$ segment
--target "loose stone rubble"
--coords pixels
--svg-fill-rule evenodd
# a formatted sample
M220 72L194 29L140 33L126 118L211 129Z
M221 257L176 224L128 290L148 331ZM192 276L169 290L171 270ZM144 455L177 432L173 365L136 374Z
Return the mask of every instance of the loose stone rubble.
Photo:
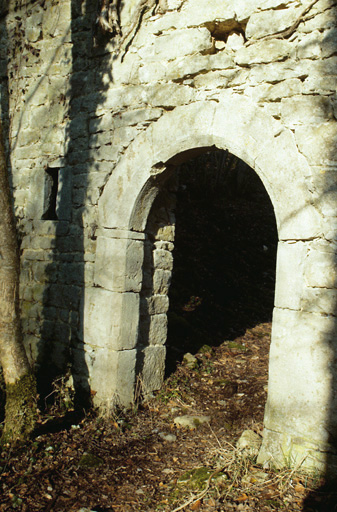
M275 305L264 437L258 460L283 465L285 460L321 468L336 450L330 433L336 430L336 227L336 169L337 10L334 0L299 1L295 0L217 0L169 0L139 5L135 0L121 2L119 17L121 34L100 35L97 26L97 1L80 2L67 0L43 3L10 0L8 10L1 8L0 45L1 110L6 137L22 258L21 289L23 329L28 356L48 374L51 368L63 371L70 363L75 387L90 391L95 403L103 409L133 401L137 375L145 395L160 387L164 375L168 293L173 265L175 183L174 169L201 149L224 148L249 164L262 180L274 206L279 236Z

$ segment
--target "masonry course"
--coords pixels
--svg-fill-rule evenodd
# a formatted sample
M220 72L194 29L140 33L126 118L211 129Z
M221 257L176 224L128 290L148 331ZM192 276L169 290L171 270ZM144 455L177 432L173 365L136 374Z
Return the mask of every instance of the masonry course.
M97 9L95 0L83 3L68 0L45 4L11 1L7 15L1 18L0 58L1 108L10 158L11 178L22 256L21 290L23 326L27 351L32 361L44 366L46 359L61 370L71 361L74 380L93 392L95 404L107 410L118 400L125 404L132 402L137 373L147 394L160 387L164 374L169 284L173 265L174 223L174 184L167 193L166 203L153 212L154 200L178 164L199 148L227 149L250 165L260 177L273 203L278 227L279 242L268 399L260 460L283 464L285 456L304 457L308 467L324 465L324 454L332 449L326 433L335 420L328 410L332 407L329 393L337 388L335 363L336 259L336 102L337 68L336 7L333 1L259 0L240 1L168 0L146 10L137 21L137 2L126 2L120 14L122 36L100 37L95 24ZM46 172L57 178L53 219L46 219Z

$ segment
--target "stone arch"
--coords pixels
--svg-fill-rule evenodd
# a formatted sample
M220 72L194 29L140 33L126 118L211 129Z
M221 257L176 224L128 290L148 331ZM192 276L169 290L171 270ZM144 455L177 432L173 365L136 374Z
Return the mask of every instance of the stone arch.
M257 172L265 187L274 206L280 239L306 239L317 235L317 215L311 204L311 200L304 179L311 174L309 166L298 150L292 132L282 126L280 122L267 115L247 98L238 95L225 97L222 102L202 101L179 107L167 113L154 123L133 142L123 156L106 185L99 203L99 226L109 229L123 229L135 231L143 231L149 209L155 196L154 183L176 156L190 150L215 146L220 149L226 149L245 162Z
M122 403L130 403L133 398L136 368L139 319L139 298L142 282L142 270L146 221L161 181L181 159L190 158L194 151L214 147L227 150L248 164L258 174L270 197L275 211L279 240L283 241L310 240L320 235L319 217L311 202L310 194L305 184L305 178L310 175L308 164L297 149L292 132L284 128L280 122L266 115L262 109L243 96L224 94L222 101L199 101L166 113L137 137L123 155L105 187L99 203L99 223L95 269L95 287L86 292L84 310L84 340L96 348L91 374L91 387L97 392L96 401L107 406L117 396ZM299 412L290 422L286 419L299 401L293 395L302 370L299 366L286 386L282 380L287 355L281 345L272 342L268 399L265 418L265 434L261 460L272 457L276 462L291 454L303 453L303 446L297 449L292 440L308 428L308 414ZM302 255L289 244L284 244L278 255L274 320L273 325L273 339L287 338L287 311L298 310L305 287L301 280L293 287L287 267L291 264L292 268L299 266ZM152 369L163 364L164 353L161 346L147 356ZM312 437L319 439L321 433L317 432ZM306 449L312 449L310 442ZM281 393L278 386L283 386Z

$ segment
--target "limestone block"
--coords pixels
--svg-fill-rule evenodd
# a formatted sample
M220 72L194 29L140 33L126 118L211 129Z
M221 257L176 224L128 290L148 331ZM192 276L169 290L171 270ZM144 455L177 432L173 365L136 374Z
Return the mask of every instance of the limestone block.
M332 93L336 91L337 87L337 76L317 76L309 75L305 80L303 84L303 94L313 93L317 93L321 94Z
M273 175L272 182L269 190L269 183L264 181L267 190L270 194L275 210L279 235L280 239L288 240L291 239L304 240L321 234L322 225L321 224L322 220L321 216L311 203L313 198L309 195L305 180L305 176L310 175L310 169L306 160L299 152L295 144L295 140L293 135L290 131L286 130L280 133L273 141L269 141L268 150L258 155L255 161L255 170L262 175L262 181L265 170L268 169L269 178ZM285 193L284 182L284 176L287 176L287 190ZM278 155L278 160L277 165L274 159L274 155Z
M58 36L64 36L70 33L71 29L71 2L61 2L54 5L50 6L45 12L42 25L45 39L46 38L50 37L54 38Z
M154 246L156 250L163 250L167 251L172 252L174 248L174 244L167 239L165 240L159 240L154 243Z
M93 397L94 405L99 406L102 411L108 413L117 405L128 406L133 402L134 396L135 373L136 359L136 350L113 351L106 348L93 348L86 346L85 360L86 372L89 377L89 382Z
M217 52L219 53L208 55L203 55L199 54L186 56L165 62L157 62L144 63L139 72L140 81L145 83L148 82L162 80L164 79L171 80L188 78L191 75L201 74L212 69L227 69L234 68L235 66L232 55L224 52Z
M268 64L260 65L256 65L250 69L248 81L247 82L253 85L264 83L268 76L268 82L277 83L281 82L283 80L302 77L307 74L308 75L314 71L312 69L313 61L301 61L300 63L291 61L289 59L285 62L271 62ZM314 76L319 75L316 72Z
M330 75L335 76L336 74L337 56L332 56L325 59L320 59L315 61L307 60L302 60L302 66L309 65L313 76L328 76Z
M172 34L162 35L155 38L152 44L141 47L138 52L139 56L146 61L153 61L166 59L169 54L170 59L177 58L184 55L200 52L210 51L212 48L212 39L209 30L205 28L192 28L190 29L183 29L174 31Z
M51 220L34 219L32 224L35 232L36 230L36 234L50 236L55 236L57 232L59 236L66 236L69 232L69 223L65 221L56 222Z
M303 59L301 58L312 59L327 58L335 54L337 47L336 38L336 34L337 30L335 28L331 28L322 32L322 29L311 32L302 37L297 47L297 54L298 58Z
M297 311L275 309L273 319L273 328L269 367L268 397L265 415L265 425L268 429L292 435L298 438L322 445L327 443L330 429L335 430L336 423L332 424L332 419L329 409L334 412L336 405L330 401L335 392L335 342L337 330L335 317L323 315Z
M142 305L142 314L157 315L167 312L169 307L169 299L167 295L154 295L145 299L145 301Z
M114 126L117 128L125 126L136 126L140 124L146 122L155 121L163 114L163 110L159 108L152 108L148 106L144 108L135 109L131 109L125 112L113 117Z
M235 20L235 11L232 3L223 0L215 2L209 2L209 0L199 0L197 6L194 1L190 1L184 2L180 11L178 12L170 12L152 21L151 26L152 31L156 33L160 31L168 30L173 28L178 29L184 29L188 23L188 25L193 27L203 25L207 22L214 22L214 20ZM242 5L244 2L240 2Z
M150 316L149 332L148 339L150 345L163 345L166 343L167 333L167 323L168 323L166 314L159 314Z
M292 49L292 45L289 41L280 39L276 39L272 40L261 41L249 46L239 48L235 54L234 59L235 63L239 65L248 65L264 63L269 63L282 60L289 55Z
M101 147L95 151L95 160L96 158L99 163L101 161L114 162L117 160L118 156L120 153L120 148L117 147L112 145L113 144L109 144ZM78 158L76 155L76 160L78 160Z
M33 43L39 40L41 35L41 27L39 26L29 26L31 27L26 27L26 31L25 33L28 41L32 43Z
M200 88L204 88L210 90L214 90L214 88L221 88L225 87L228 83L230 79L227 74L226 70L222 71L211 71L205 74L202 74L194 78L193 79L193 83L194 87Z
M154 262L154 267L160 269L165 270L172 271L173 267L173 256L171 252L164 250L160 249L156 249L153 254Z
M263 467L281 468L289 465L290 460L292 467L300 467L316 474L325 474L327 461L329 458L329 472L333 470L331 464L333 456L327 454L323 450L328 448L325 443L310 442L305 436L295 435L290 435L286 433L273 431L264 426L262 446L257 459L257 463L265 466Z
M157 231L155 235L155 240L170 241L174 242L175 234L175 226L173 225L168 225L164 226L160 226Z
M299 309L304 289L304 264L308 249L308 243L298 242L279 242L277 254L276 280L275 295L275 306L280 308Z
M323 314L324 315L335 315L337 307L337 289L315 288L308 288L304 296L301 301L301 309L304 311Z
M46 293L45 284L37 283L31 287L32 297L33 301L43 303L44 298Z
M47 77L41 77L38 81L32 80L27 88L26 94L29 99L28 104L36 106L45 105L49 97L49 85Z
M97 242L97 246L95 270L95 284L112 291L130 291L139 292L142 284L142 268L144 253L143 242L135 240L108 238L99 235Z
M168 270L156 269L154 273L153 280L153 290L154 294L168 294L169 289L171 281L172 272Z
M290 27L296 20L303 9L303 6L296 8L292 6L292 8L275 10L271 9L266 11L256 12L251 15L248 21L246 29L246 37L249 39L258 39L268 35L277 33Z
M317 96L295 96L291 98L285 98L281 100L281 110L282 120L286 126L292 127L301 124L319 124L334 118L333 117L333 111L330 99L315 95Z
M319 167L313 168L313 175L307 178L308 185L313 194L315 203L324 216L332 217L336 216L337 193L336 170L330 170L329 168Z
M83 337L85 342L97 347L106 347L112 350L124 350L134 348L137 342L139 317L139 295L135 293L119 293L110 291L95 287L96 288L87 288L84 295L83 316L82 322L83 326Z
M317 30L306 35L302 37L296 48L296 54L299 59L318 59L322 57L322 53L321 44L323 39L323 35Z
M295 79L286 79L278 83L271 85L265 84L265 89L261 99L265 99L273 102L288 97L301 94L303 88L303 84L301 80L293 78Z
M179 84L157 84L155 85L149 85L143 89L143 96L145 103L146 103L153 107L174 107L190 103L195 97L195 90L191 87Z
M109 109L114 110L120 110L123 106L129 108L133 105L139 106L144 105L143 94L143 90L140 86L124 85L126 86L111 87L106 91L104 103L98 102L93 97L93 104L96 104L96 108L94 110L95 115L99 116L105 114Z
M29 118L31 126L44 126L57 125L63 122L67 114L67 107L64 105L56 104L51 107L47 109L46 105L37 106L33 109L29 111Z
M147 315L141 317L140 324L140 334L139 343L144 346L153 345L163 345L166 343L167 333L167 315L164 313L160 314L152 315L145 314Z
M39 351L39 346L41 342L40 338L31 334L28 334L24 336L23 341L24 347L30 363L32 366L38 361Z
M27 218L32 219L41 219L44 212L43 197L43 193L45 185L45 171L41 168L36 168L31 173L31 181L30 185L27 205L26 210L26 214ZM36 200L40 196L40 201Z
M163 382L165 368L165 364L166 348L162 346L149 346L142 349L143 366L141 370L141 383L142 389L145 395L151 392L160 388Z
M66 95L69 90L69 85L68 81L63 78L65 77L55 76L48 76L48 100L51 102L59 100L61 95Z
M321 7L317 9L316 15L307 19L307 20L300 24L297 30L300 32L311 33L318 29L323 29L334 28L336 23L337 9L336 7L329 9ZM321 4L319 1L317 4L313 6L313 10Z
M323 36L321 44L321 54L323 59L331 56L336 54L337 48L337 30L334 26L334 28L327 30L323 32Z
M300 126L295 128L295 137L300 151L307 159L310 164L323 166L321 165L337 164L337 157L335 148L337 137L337 123L333 121L321 124L318 126Z
M337 288L337 268L336 264L337 252L337 244L322 240L310 244L309 251L305 260L305 277L307 286L322 288Z
M235 32L229 34L226 44L226 49L235 51L244 46L244 38L242 34L239 34Z

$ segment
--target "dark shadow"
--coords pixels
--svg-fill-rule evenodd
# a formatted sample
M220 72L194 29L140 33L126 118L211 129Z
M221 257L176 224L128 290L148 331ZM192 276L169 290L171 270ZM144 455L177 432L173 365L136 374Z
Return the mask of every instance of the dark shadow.
M202 154L176 167L173 175L164 182L148 216L143 271L143 286L141 294L140 346L167 344L166 375L174 371L186 352L196 353L203 345L218 346L225 340L231 340L241 335L249 328L263 322L271 322L274 302L276 255L278 238L274 211L268 195L258 175L242 161L225 151L204 149ZM169 304L167 340L158 338L158 331L164 339L165 330L161 328L152 334L150 325L157 321L147 306L149 300L164 299L169 286ZM156 247L167 261L159 262L159 286L155 276L158 269L154 261ZM169 274L174 242L172 282L163 283ZM138 365L140 369L143 363L140 349Z
M274 301L276 255L278 236L273 208L267 192L257 174L243 162L225 151L217 151L200 156L182 165L178 172L179 185L177 194L175 242L173 275L169 294L170 306L168 317L167 360L167 373L174 371L176 361L181 361L184 353L189 352L195 354L203 345L218 346L225 340L232 340L257 324L271 321Z
M46 170L45 210L42 218L55 234L55 244L51 258L46 270L47 284L44 292L38 382L42 407L46 402L45 397L49 396L53 400L52 383L56 378L63 375L75 389L75 409L86 410L91 406L91 397L88 368L85 357L83 322L84 293L85 287L93 284L86 278L85 269L91 265L95 236L95 226L88 221L87 210L94 209L95 201L88 193L88 184L89 176L101 171L100 164L95 158L97 150L92 142L95 133L99 131L99 118L95 114L97 107L103 103L112 81L111 54L105 47L107 42L113 42L113 34L103 35L97 32L96 20L98 4L96 0L87 0L83 3L78 0L71 0L71 15L72 71L69 84L69 121L66 135L67 145L67 152L64 158Z

